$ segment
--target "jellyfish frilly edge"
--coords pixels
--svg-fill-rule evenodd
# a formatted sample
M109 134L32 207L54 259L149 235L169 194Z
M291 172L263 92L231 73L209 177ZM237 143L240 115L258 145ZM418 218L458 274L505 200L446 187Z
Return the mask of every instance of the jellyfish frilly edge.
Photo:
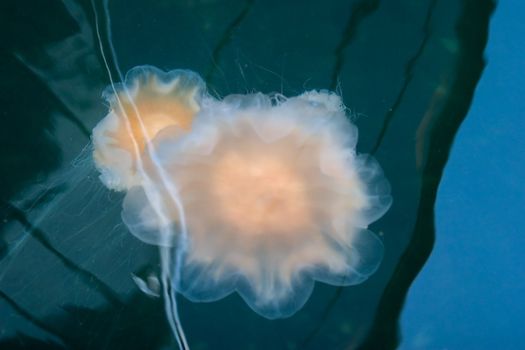
M179 277L174 288L191 301L215 301L236 291L254 311L270 319L291 316L307 302L316 280L339 287L362 283L378 268L384 248L379 238L367 229L368 225L381 217L391 205L390 187L378 164L369 156L356 154L357 129L347 117L340 96L327 91L309 91L294 97L261 94L230 95L218 100L207 93L204 83L197 73L186 70L164 72L148 65L131 69L122 83L103 93L111 109L93 130L94 159L104 185L112 190L126 191L122 214L123 221L135 236L149 244L184 246Z

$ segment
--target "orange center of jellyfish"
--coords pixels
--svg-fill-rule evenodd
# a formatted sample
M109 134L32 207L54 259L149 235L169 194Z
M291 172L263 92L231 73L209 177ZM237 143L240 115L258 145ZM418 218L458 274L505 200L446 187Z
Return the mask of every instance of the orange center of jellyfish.
M303 179L284 160L272 155L252 155L230 152L222 156L218 161L212 175L212 190L217 199L219 208L225 221L240 232L237 233L251 235L270 234L295 234L311 225L311 215L308 206L308 200Z
M130 130L125 127L121 128L116 136L117 144L122 145L127 145L132 148L131 138L135 139L141 152L144 148L144 145L155 137L158 132L168 126L178 126L184 130L189 130L195 111L191 107L186 105L180 100L169 95L163 96L156 96L150 93L141 92L134 99L133 104L124 96L120 96L122 103L123 110L119 107L117 111L121 118L128 118Z

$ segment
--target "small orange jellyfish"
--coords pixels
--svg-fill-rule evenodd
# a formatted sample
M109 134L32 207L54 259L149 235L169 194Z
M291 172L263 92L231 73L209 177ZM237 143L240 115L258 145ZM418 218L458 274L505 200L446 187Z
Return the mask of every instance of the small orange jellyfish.
M108 188L116 190L124 190L141 183L140 176L137 172L137 159L143 156L145 146L148 142L152 141L159 131L169 126L175 126L183 130L189 131L194 115L200 110L196 100L204 85L200 77L195 73L177 70L167 73L150 66L135 67L127 74L125 83L109 87L104 91L103 96L109 104L111 112L93 129L94 157L95 163L101 173L101 180Z
M315 281L341 286L355 285L364 281L376 270L382 257L383 246L378 237L367 229L368 225L382 216L391 205L390 187L377 163L370 156L356 155L357 129L347 117L340 95L325 91L309 91L295 97L261 94L231 95L219 100L206 93L203 81L193 72L179 70L165 73L153 68L140 67L128 74L125 84L106 96L112 110L94 130L95 161L102 174L101 179L108 188L128 191L124 201L123 220L134 235L148 243L162 245L179 244L185 248L175 289L192 301L214 301L236 291L254 311L270 319L291 316L305 304L311 293ZM166 235L183 236L183 242L179 239L166 239Z

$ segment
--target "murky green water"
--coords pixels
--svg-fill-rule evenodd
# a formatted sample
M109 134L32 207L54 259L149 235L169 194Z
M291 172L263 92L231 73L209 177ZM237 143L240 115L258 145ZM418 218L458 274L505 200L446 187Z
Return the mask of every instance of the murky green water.
M434 235L433 207L440 178L455 133L468 110L474 90L484 67L483 55L492 3L488 1L406 1L374 0L322 2L244 1L139 1L109 0L106 14L103 1L56 1L45 5L28 1L4 1L1 6L2 47L0 183L2 225L0 235L0 342L5 348L138 349L177 348L164 314L162 299L148 297L137 288L131 276L158 272L158 250L141 242L128 233L120 218L122 195L104 189L86 151L92 129L107 111L100 96L110 78L137 65L150 64L166 70L184 67L202 74L214 96L258 91L296 95L310 89L329 89L340 93L359 131L358 153L371 153L379 162L391 184L394 206L370 228L381 236L386 252L379 270L362 285L341 288L318 283L307 304L293 317L271 321L257 315L235 294L214 303L192 303L179 297L180 315L191 349L370 349L395 348L398 342L397 320L408 288L432 250ZM101 52L108 53L109 72L105 69Z

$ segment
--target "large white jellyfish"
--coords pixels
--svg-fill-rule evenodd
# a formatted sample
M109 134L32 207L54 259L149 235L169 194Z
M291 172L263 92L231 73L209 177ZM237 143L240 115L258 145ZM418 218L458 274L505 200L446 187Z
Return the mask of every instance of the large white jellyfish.
M136 67L128 73L124 83L106 91L110 112L93 130L94 158L104 184L110 189L127 192L124 202L122 217L131 232L145 242L162 246L174 246L180 253L173 287L191 301L215 301L236 291L254 311L268 318L288 317L299 310L311 294L315 280L341 287L361 283L377 269L382 256L383 243L366 227L385 213L391 204L390 188L379 166L370 156L356 155L357 129L347 117L340 95L326 91L309 91L295 97L261 94L231 95L219 100L209 95L201 78L191 71L177 70L166 73L152 67Z

